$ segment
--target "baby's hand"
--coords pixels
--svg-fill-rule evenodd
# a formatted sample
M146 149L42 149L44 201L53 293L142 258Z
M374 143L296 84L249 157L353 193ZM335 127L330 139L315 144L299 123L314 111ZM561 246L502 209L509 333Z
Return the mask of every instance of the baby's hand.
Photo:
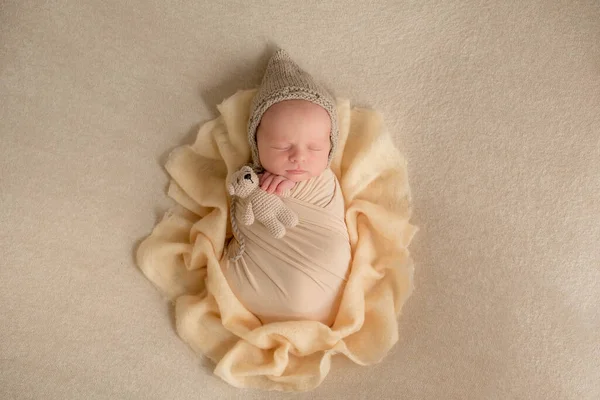
M275 193L280 196L287 190L292 189L296 183L282 176L276 175L266 171L260 177L259 182L261 189L271 194Z

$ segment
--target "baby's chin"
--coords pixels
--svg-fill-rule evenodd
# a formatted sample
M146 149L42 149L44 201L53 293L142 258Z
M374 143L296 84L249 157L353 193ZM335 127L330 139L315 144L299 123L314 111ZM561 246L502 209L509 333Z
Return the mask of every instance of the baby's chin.
M291 181L296 183L304 181L309 179L313 176L307 173L303 175L292 175L286 174L286 176L285 177Z

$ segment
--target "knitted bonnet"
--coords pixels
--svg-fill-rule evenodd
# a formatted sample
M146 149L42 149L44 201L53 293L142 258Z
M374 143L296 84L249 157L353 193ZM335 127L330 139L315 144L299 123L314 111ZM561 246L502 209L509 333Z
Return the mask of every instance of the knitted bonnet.
M270 59L260 86L252 102L248 127L248 138L252 154L253 167L257 170L262 170L258 152L256 133L262 117L269 107L279 102L287 100L306 100L322 107L328 112L331 120L331 132L330 136L331 146L328 162L330 164L336 149L338 140L338 129L336 104L333 98L324 87L315 82L313 78L296 64L284 50L280 49Z

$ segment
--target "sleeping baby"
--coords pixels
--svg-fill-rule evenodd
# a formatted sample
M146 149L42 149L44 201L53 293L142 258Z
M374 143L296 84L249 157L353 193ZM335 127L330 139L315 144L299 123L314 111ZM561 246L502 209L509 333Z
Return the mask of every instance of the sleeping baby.
M253 101L248 127L248 135L254 169L259 175L261 190L280 196L282 203L298 217L297 225L287 229L284 237L276 239L262 223L238 224L236 237L229 243L228 254L242 253L239 258L227 259L222 263L223 271L233 292L243 305L264 323L297 320L315 320L331 326L337 313L351 258L349 240L344 218L345 207L339 183L329 167L336 149L338 134L335 102L327 92L295 64L283 50L278 50L271 59L260 87ZM235 220L239 219L241 210L235 209ZM243 252L238 251L243 240Z

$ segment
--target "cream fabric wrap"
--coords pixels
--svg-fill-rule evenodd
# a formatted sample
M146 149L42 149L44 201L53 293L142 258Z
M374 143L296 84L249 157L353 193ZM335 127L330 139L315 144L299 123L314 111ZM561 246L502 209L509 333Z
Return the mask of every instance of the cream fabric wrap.
M288 196L282 199L286 206L298 215L299 225L289 229L282 239L275 239L261 223L257 222L250 226L238 224L240 232L244 237L246 246L242 258L233 262L227 257L222 258L221 265L232 290L245 307L254 314L264 323L291 320L316 320L328 325L333 324L350 261L350 244L344 220L344 205L342 193L335 175L328 168L319 176L295 185ZM230 254L237 254L238 242L234 239L230 243ZM239 222L242 207L236 207Z
M405 161L395 148L383 125L381 116L372 110L351 109L348 100L338 100L339 146L331 166L340 183L346 208L345 217L352 255L350 270L335 320L331 328L317 321L276 322L264 324L243 306L232 291L221 269L220 261L226 254L226 242L231 235L228 222L228 199L225 186L226 177L251 159L246 130L251 101L256 91L239 91L219 105L220 116L202 126L193 145L179 147L172 152L165 166L172 179L168 193L177 203L138 247L137 262L144 274L174 303L177 334L195 351L206 356L216 363L214 373L234 386L287 391L309 390L319 385L329 372L332 355L343 354L360 365L378 363L398 340L398 316L413 287L413 266L407 247L417 229L410 224L410 196Z

